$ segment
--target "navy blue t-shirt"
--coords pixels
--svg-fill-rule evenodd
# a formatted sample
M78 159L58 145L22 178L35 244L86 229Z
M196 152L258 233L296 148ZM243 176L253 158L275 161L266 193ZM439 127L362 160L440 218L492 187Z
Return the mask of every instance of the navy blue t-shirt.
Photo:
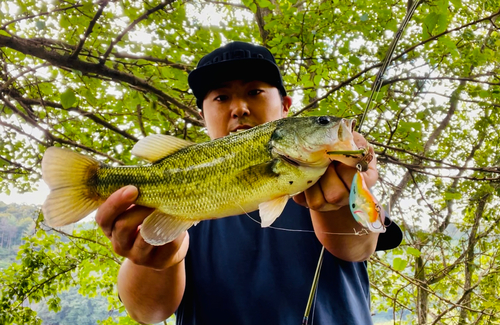
M285 229L302 230L295 232L262 227L250 218L260 221L257 211L249 214L201 222L190 229L190 246L186 259L186 287L184 296L176 314L177 324L188 325L225 325L260 325L301 324L321 249L321 245L314 234L309 210L290 200L281 216L271 226ZM309 324L347 325L352 324L372 324L370 312L369 282L366 262L348 262L338 259L325 250L325 254L316 297L309 319Z

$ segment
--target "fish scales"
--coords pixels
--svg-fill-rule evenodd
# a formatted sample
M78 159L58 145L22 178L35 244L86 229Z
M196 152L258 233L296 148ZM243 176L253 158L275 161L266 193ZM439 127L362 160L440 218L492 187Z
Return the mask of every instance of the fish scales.
M198 221L235 215L260 209L263 225L270 225L281 213L289 197L310 187L321 177L332 160L337 160L354 167L363 158L353 140L354 121L327 116L319 117L292 117L266 123L241 132L208 142L194 145L183 140L167 136L150 136L138 142L131 152L153 163L142 166L111 167L83 155L59 148L50 148L46 151L42 164L42 174L51 191L42 208L48 225L59 226L78 221L103 203L114 192L125 185L135 185L139 191L136 204L155 208L154 212L144 221L140 231L146 241L154 245L160 245L170 241ZM338 155L333 154L336 150L343 153Z
M137 204L152 207L162 206L162 212L176 216L180 216L197 221L205 219L229 208L236 210L241 213L244 208L255 210L255 204L250 205L246 202L270 192L270 189L280 185L280 180L267 163L272 162L273 158L268 147L269 140L276 127L277 122L267 124L265 128L254 129L195 146L186 147L154 164L142 167L106 167L100 168L96 175L97 192L100 197L108 197L119 188L130 184L140 188ZM283 173L286 165L280 166ZM292 176L295 168L290 168ZM235 201L242 207L235 206ZM262 165L263 167L250 168Z

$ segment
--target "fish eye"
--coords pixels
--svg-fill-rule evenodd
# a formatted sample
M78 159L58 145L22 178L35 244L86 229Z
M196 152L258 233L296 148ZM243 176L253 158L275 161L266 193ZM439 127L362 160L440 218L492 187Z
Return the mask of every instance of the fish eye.
M330 117L328 116L321 116L317 118L317 122L322 125L326 125L330 123L331 121Z
M356 204L354 202L352 205L353 210L356 206Z

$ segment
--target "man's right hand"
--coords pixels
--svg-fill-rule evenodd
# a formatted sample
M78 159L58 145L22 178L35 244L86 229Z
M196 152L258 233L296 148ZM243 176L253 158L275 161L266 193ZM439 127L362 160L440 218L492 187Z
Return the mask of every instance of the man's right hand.
M96 221L111 242L114 250L117 254L127 258L134 264L158 270L164 270L179 263L185 258L189 244L189 234L185 232L173 241L167 244L160 246L153 246L144 241L140 233L140 226L146 218L153 212L152 208L134 205L138 192L136 187L130 185L122 188L111 195L99 208L96 215Z

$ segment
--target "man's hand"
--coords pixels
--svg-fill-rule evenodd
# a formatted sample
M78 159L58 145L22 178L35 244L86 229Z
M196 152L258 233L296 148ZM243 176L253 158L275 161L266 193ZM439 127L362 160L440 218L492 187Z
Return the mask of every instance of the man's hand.
M352 181L357 169L338 162L334 162L329 165L327 170L317 183L310 188L294 197L295 202L316 211L330 211L337 210L349 204L349 195ZM357 132L353 132L354 141L359 148L364 148L368 147L374 158L369 164L367 172L363 172L364 180L369 188L375 184L378 178L378 172L376 167L377 163L373 150L364 137Z
M163 246L153 246L145 242L139 231L141 225L148 215L152 213L153 209L134 205L133 204L138 194L137 188L133 186L126 186L112 194L98 210L96 216L96 221L102 229L104 233L110 240L116 253L129 259L132 263L158 270L163 270L177 264L183 260L186 255L189 244L189 234L185 232L173 241Z

